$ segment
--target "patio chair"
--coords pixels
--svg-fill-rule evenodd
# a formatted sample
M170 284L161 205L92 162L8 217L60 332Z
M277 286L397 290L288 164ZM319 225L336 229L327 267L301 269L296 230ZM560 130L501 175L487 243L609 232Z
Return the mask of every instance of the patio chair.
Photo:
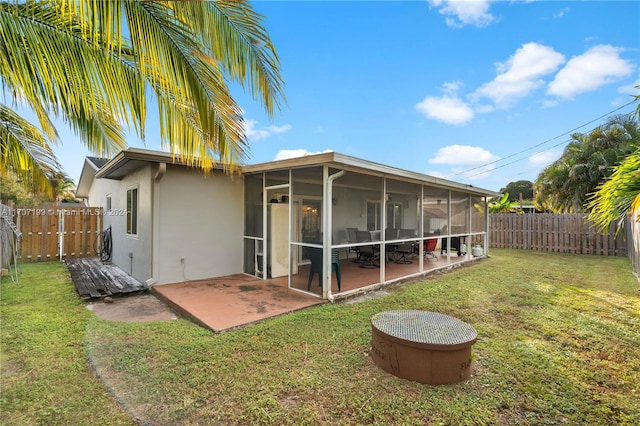
M410 258L415 254L415 243L412 241L408 242L400 243L397 247L395 251L398 256L396 256L395 263L402 264L406 264L413 263ZM403 239L414 237L416 236L415 230L411 229L398 229L398 238Z
M358 229L356 228L345 228L347 229L348 241L350 244L356 243L357 241L357 233ZM356 257L353 262L360 262L361 260L360 258L359 247L349 247L347 253L347 259L348 257L350 252L354 252L356 253Z
M316 273L318 274L318 278L319 286L322 286L323 249L313 247L309 247L309 258L311 262L310 271L308 281L308 286L307 290L310 291L311 284ZM341 277L339 253L339 250L332 250L331 264L332 272L336 272L338 291L341 291Z
M430 257L436 260L437 261L439 260L435 252L438 240L437 238L432 238L434 239L429 239L424 241L423 252L424 252L424 256L425 258Z
M407 256L412 256L414 253L414 243L410 242L402 243L402 244L398 245L395 251L399 255L395 262L395 263L400 264L408 264L413 263L411 259Z
M361 267L366 268L376 268L379 266L375 264L376 254L376 249L374 245L367 245L365 246L359 246L359 253L363 263L362 263ZM369 231L356 231L356 237L358 242L367 242L371 241L371 235Z

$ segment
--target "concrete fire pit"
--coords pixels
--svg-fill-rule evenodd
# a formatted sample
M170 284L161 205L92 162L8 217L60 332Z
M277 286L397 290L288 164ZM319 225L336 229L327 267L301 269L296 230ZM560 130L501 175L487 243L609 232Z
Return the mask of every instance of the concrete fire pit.
M453 317L439 313L413 310L385 311L374 315L371 320L372 327L371 356L374 362L382 369L398 377L427 384L447 384L459 382L469 377L471 373L471 346L477 341L477 333L473 327Z

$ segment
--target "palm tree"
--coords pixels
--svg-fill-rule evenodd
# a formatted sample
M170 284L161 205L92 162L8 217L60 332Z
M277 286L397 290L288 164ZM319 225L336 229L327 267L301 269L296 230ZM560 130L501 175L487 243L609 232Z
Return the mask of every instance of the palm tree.
M536 206L555 212L581 212L588 208L586 204L590 194L611 175L613 168L634 151L634 144L640 143L640 131L637 120L631 115L611 117L606 124L593 130L588 134L573 134L572 139L565 149L561 158L543 170L534 184L535 200Z
M69 200L74 201L75 199L76 186L72 178L66 173L62 172L63 173L56 173L52 176L51 181L52 179L51 185L54 189L54 195L53 199L56 203L60 203L64 200L69 201Z
M7 178L11 176L22 182L25 189L38 193L47 193L49 197L53 195L53 190L48 179L59 171L60 167L46 138L39 129L21 117L11 109L0 103L0 177Z
M615 223L618 231L621 229L627 216L631 215L640 208L640 147L634 153L626 158L620 165L616 167L610 179L601 185L591 198L589 203L590 213L589 217L601 232L608 233L611 224ZM640 222L640 214L636 219Z
M590 212L589 218L602 233L608 233L611 224L615 222L617 233L621 230L626 217L635 215L640 208L640 142L636 136L636 150L616 167L608 180L602 184L590 199L588 207ZM640 120L640 94L634 97L637 103L636 114ZM636 214L636 221L640 222L640 214ZM640 90L640 85L635 87Z
M503 194L500 198L493 200L488 203L489 213L523 213L519 208L519 202L513 202L509 200L510 196L508 192Z
M231 95L228 82L237 83L249 91L272 117L283 100L283 84L279 69L279 58L259 15L247 1L196 1L190 2L115 0L96 2L71 0L15 1L0 1L0 75L6 97L31 108L38 117L41 132L27 144L17 138L0 133L0 174L9 170L24 176L31 167L38 167L41 173L32 177L50 176L59 169L50 148L57 138L52 117L62 117L97 156L109 156L126 146L125 129L132 128L143 139L148 97L157 101L162 146L187 163L207 170L220 161L231 171L249 153L241 110ZM0 103L0 124L24 133L25 123L9 105Z

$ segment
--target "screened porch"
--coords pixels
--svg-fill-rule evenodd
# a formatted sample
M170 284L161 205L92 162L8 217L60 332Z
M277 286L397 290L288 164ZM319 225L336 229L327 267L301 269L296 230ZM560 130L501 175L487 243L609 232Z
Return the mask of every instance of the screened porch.
M485 255L488 247L487 234L488 224L486 201L494 192L364 161L334 153L326 153L311 156L243 168L245 193L244 272L263 279L286 277L290 289L313 294L327 300L444 268Z

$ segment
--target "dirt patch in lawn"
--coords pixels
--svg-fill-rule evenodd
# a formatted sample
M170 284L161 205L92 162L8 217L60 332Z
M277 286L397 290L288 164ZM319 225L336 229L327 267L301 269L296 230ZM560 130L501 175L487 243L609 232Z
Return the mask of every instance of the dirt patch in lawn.
M96 303L87 304L87 308L93 311L99 317L105 320L127 322L143 322L173 320L177 318L174 312L152 294L143 293L124 297L115 298L111 300L107 299Z

